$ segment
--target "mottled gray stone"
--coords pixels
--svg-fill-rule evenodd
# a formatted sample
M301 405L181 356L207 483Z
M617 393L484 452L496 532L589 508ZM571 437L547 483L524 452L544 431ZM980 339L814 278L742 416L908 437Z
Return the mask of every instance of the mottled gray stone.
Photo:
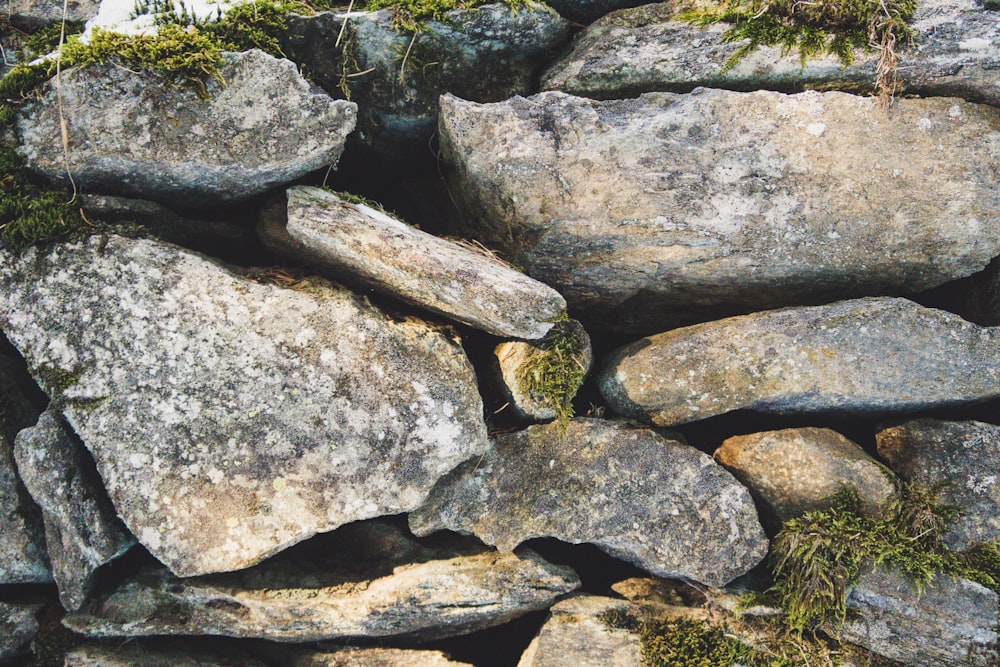
M805 513L830 507L832 496L846 485L858 491L862 512L874 516L896 492L891 475L859 446L831 429L806 427L756 433L728 438L714 454L715 460L724 466L782 523Z
M266 663L233 646L221 646L209 647L193 646L190 640L172 645L148 645L131 640L116 646L83 646L73 649L66 654L64 667L268 667Z
M9 0L3 4L3 17L12 24L24 30L33 30L49 25L61 22L65 16L66 21L86 21L96 16L100 5L100 0L65 0L34 0Z
M675 19L680 3L665 3L616 12L588 27L577 37L572 50L543 73L542 90L562 90L572 94L603 99L627 97L650 91L686 92L697 86L743 90L763 89L792 91L818 87L825 90L872 91L879 51L855 51L853 64L846 67L834 56L809 58L804 67L797 52L782 55L781 47L762 47L743 58L733 68L723 69L723 65L747 41L723 42L728 23L702 28ZM1000 84L994 71L1000 66L1000 12L986 10L975 0L920 0L913 23L916 46L899 49L898 74L902 93L926 96L952 96L1000 106Z
M938 575L919 592L904 576L881 567L864 576L848 594L847 608L859 616L850 615L840 630L842 640L860 645L876 653L915 667L994 667L998 658L998 594L978 584L967 580Z
M411 649L345 647L341 649L320 651L277 649L267 649L267 655L272 658L272 664L290 667L472 667L468 663L452 661L439 651Z
M17 123L28 167L53 181L65 182L67 160L76 184L88 191L136 197L184 206L216 205L244 199L290 181L339 160L346 136L355 128L356 104L331 98L304 80L291 62L255 50L223 55L220 73L225 85L212 78L207 83L207 97L201 98L193 85L181 86L152 72L134 72L110 63L69 70L61 75L61 105L56 103L55 83L49 82L19 110ZM64 156L59 119L64 118L68 134L68 154Z
M1000 187L992 171L1000 155L1000 124L997 109L946 98L898 100L889 115L872 100L842 93L743 93L701 89L689 94L652 93L633 99L598 102L554 92L492 104L475 104L444 95L440 123L442 151L452 168L452 191L461 199L468 219L479 224L480 239L503 248L528 274L556 288L588 329L643 335L694 322L781 306L821 303L848 297L915 292L979 271L1000 252Z
M743 408L777 414L829 412L876 413L902 412L981 401L1000 395L1000 330L979 327L947 312L925 308L903 298L867 298L821 306L770 311L695 325L645 338L612 352L597 377L601 393L615 412L663 426L689 422Z
M955 549L964 549L982 542L1000 542L1000 430L1000 426L975 421L955 422L921 419L885 429L877 433L878 452L895 472L905 480L925 486L941 485L939 498L942 503L958 506L962 511L944 536L945 543Z
M644 4L644 0L549 0L545 2L565 18L576 23L584 25L589 24L612 11Z
M588 595L582 595L562 601L551 608L550 616L522 655L517 667L639 667L643 664L640 638L637 633L611 627L601 619L601 615L610 612L627 610L629 605L627 601Z
M126 525L148 550L181 577L247 567L296 542L351 521L408 511L420 505L437 478L488 446L474 372L458 342L419 320L396 321L346 291L318 280L295 289L252 282L200 256L160 242L108 236L26 252L23 256L0 255L0 326L26 357L30 369L92 454L110 496Z
M569 543L593 543L611 555L663 577L683 577L714 586L723 585L753 568L766 554L768 545L749 492L707 455L679 441L667 439L650 430L601 420L575 419L566 425L548 424L494 437L493 446L479 459L469 461L439 482L423 506L409 516L411 529L419 536L444 528L473 535L505 552L534 537L553 537Z
M28 651L32 641L38 631L37 615L42 605L0 602L0 666L12 663Z
M271 215L262 217L262 241L294 260L311 264L336 280L363 284L448 318L498 336L534 339L544 336L566 312L566 302L555 290L491 258L455 243L426 233L371 207L346 201L329 191L316 187L298 186L287 190L287 213L283 225ZM268 243L273 236L279 236L278 243Z
M258 638L286 642L302 642L334 639L341 641L391 637L422 641L458 635L501 624L523 614L545 608L579 586L579 580L569 568L549 564L531 551L502 555L468 543L426 547L404 536L399 528L376 522L349 525L316 544L305 544L242 572L180 580L163 570L145 571L101 598L89 611L68 615L63 623L72 630L93 637L161 635L215 635Z
M85 449L57 413L50 409L41 415L36 426L20 431L15 441L15 457L22 480L34 500L42 510L48 554L63 607L69 610L79 609L94 585L93 576L99 567L124 554L136 541L121 522Z

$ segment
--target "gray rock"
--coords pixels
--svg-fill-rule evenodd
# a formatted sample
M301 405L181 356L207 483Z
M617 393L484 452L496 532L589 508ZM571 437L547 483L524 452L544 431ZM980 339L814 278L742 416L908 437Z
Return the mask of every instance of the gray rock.
M643 664L639 635L626 630L611 627L601 619L601 615L614 611L625 611L628 607L628 602L604 597L582 595L562 601L551 608L549 618L527 648L518 663L518 667L639 667Z
M718 587L749 571L766 555L768 544L749 493L707 455L679 441L667 439L650 430L600 420L574 419L565 428L559 424L535 426L516 433L498 435L481 459L471 460L440 481L423 506L410 515L410 527L419 536L444 528L473 535L505 552L534 537L553 537L569 543L593 543L611 555L663 577L681 577Z
M418 320L395 321L352 294L321 281L290 288L251 282L204 258L160 242L109 236L27 252L22 257L0 256L0 326L26 358L30 370L89 449L120 517L145 547L181 577L247 567L305 538L355 520L409 511L420 505L438 477L487 448L481 401L472 369L458 342Z
M644 0L549 0L545 2L565 18L578 24L589 24L612 11L644 4Z
M975 421L955 422L921 419L882 430L877 434L878 452L898 475L907 480L925 486L941 485L939 500L943 503L958 506L962 510L943 539L953 549L965 549L981 542L1000 542L1000 434L1000 426Z
M100 5L100 0L66 0L65 5L63 0L10 0L4 6L4 18L14 25L24 30L34 30L52 24L61 22L65 16L66 21L86 21L96 16Z
M27 653L39 627L36 616L42 605L0 602L0 665L10 664Z
M967 580L938 575L920 592L902 576L878 567L874 572L863 576L849 594L847 600L848 609L857 613L858 617L849 616L840 631L842 640L860 645L876 653L915 667L993 667L997 660L998 594L978 584Z
M878 51L854 53L854 64L845 68L835 56L812 58L803 66L797 53L782 55L781 47L763 47L750 54L732 68L723 70L723 66L746 41L723 42L723 34L730 25L721 24L705 29L675 19L679 3L666 3L617 12L590 26L579 35L572 50L543 73L542 90L562 90L572 94L603 99L627 97L650 91L686 92L698 86L744 90L761 89L796 91L810 88L871 92L875 78ZM898 74L903 94L927 96L952 96L1000 106L1000 85L994 72L1000 64L1000 12L986 10L975 0L920 0L912 26L915 31L916 46L899 50Z
M544 336L566 312L566 301L553 289L491 258L455 243L426 233L369 206L345 201L332 192L315 187L297 186L287 190L287 213L283 230L280 221L263 218L266 228L260 236L266 244L273 235L281 239L271 247L297 261L310 263L335 280L361 283L427 310L498 336L534 339Z
M728 438L714 454L715 460L724 466L781 522L795 518L807 512L829 508L832 496L845 486L854 487L861 501L861 512L874 516L896 492L890 473L872 458L859 446L831 429L806 427L756 433Z
M441 651L408 649L345 647L337 650L315 651L302 650L292 651L285 649L268 650L267 655L273 657L272 664L292 667L471 667L468 663L451 661Z
M56 412L50 409L41 415L36 426L20 431L15 441L15 459L23 482L34 500L42 509L48 553L63 608L69 610L79 609L92 589L96 570L124 553L135 544L135 540L121 522L85 449Z
M828 412L879 413L902 412L981 401L1000 395L1000 329L981 328L947 312L924 308L910 301L896 298L867 298L814 307L777 310L695 325L639 340L612 353L597 377L601 393L615 412L663 426L689 422L744 408L766 413L785 414Z
M193 86L181 86L154 73L135 73L110 63L69 70L61 74L61 106L68 130L68 154L64 156L54 82L42 85L38 96L19 109L17 122L28 167L53 181L65 182L66 159L77 185L93 192L130 196L186 206L217 205L247 198L293 180L309 172L338 161L347 135L354 127L356 107L352 102L333 100L304 80L293 63L254 50L224 55L220 71L226 85L214 80L207 81L207 99L201 99Z
M504 555L484 550L481 545L425 547L402 535L398 528L371 522L345 527L319 544L306 544L243 572L180 580L163 570L147 571L101 598L89 613L68 614L63 623L73 631L93 637L164 635L213 635L251 637L286 642L302 642L335 639L343 641L391 637L422 641L464 634L503 623L529 612L545 608L580 585L570 569L549 564L530 551Z
M193 646L191 641L187 640L181 645L166 646L161 644L152 646L131 640L116 646L83 646L73 649L66 654L63 667L268 667L266 663L233 646L221 646L204 648L200 646Z
M453 166L453 192L463 199L467 218L480 223L480 240L502 247L530 275L558 289L588 329L647 334L698 321L773 307L827 302L846 297L919 291L980 270L1000 251L1000 187L989 171L1000 155L1000 128L996 109L945 98L899 100L888 116L873 100L840 93L741 93L702 89L690 94L650 93L637 99L597 102L553 92L483 106L444 96L440 125L443 154Z

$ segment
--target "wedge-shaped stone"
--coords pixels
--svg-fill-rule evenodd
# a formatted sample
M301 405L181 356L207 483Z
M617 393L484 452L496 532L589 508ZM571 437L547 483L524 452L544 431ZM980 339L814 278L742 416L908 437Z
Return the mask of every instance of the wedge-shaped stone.
M846 67L834 56L812 57L803 64L797 52L782 55L781 47L762 47L744 57L732 68L723 67L745 42L723 42L728 23L704 29L676 19L676 11L684 4L670 2L617 12L591 25L578 36L573 49L542 75L542 90L562 90L572 94L603 99L627 97L650 91L686 92L697 86L743 90L763 89L793 91L814 87L826 90L871 91L875 80L878 51L866 53L859 49L854 55L854 64ZM1000 83L994 73L1000 62L1000 12L985 9L977 0L920 0L912 25L917 46L899 49L898 76L902 92L927 96L953 96L1000 106Z
M225 85L211 78L205 96L192 86L181 86L152 72L137 73L110 63L71 70L61 74L61 101L57 104L55 83L44 84L38 96L20 109L17 122L28 167L54 181L66 180L67 165L76 183L91 192L132 196L185 206L218 204L247 198L338 161L347 135L355 128L356 104L332 98L302 79L293 63L254 50L223 55L220 73ZM64 151L61 129L62 118L66 124L69 151Z
M146 571L100 599L91 612L68 615L63 623L74 631L94 637L168 635L215 635L258 638L288 642L385 638L407 638L421 641L463 634L503 623L528 612L544 609L579 586L579 580L569 568L549 564L531 552L502 555L466 541L428 548L403 535L400 529L378 522L355 524L241 572L181 580L162 570Z
M899 100L888 114L872 100L842 93L742 93L701 89L691 94L650 93L634 99L599 102L553 92L491 104L475 104L444 96L440 126L443 152L453 167L454 192L463 199L468 218L480 222L482 239L502 246L532 276L556 288L588 329L647 335L685 324L780 306L814 304L848 297L916 292L981 270L1000 250L1000 185L991 170L1000 158L1000 114L995 109L948 98Z
M471 460L437 484L425 505L410 515L410 528L420 536L443 528L474 535L506 552L532 537L552 537L571 543L592 543L613 556L633 563L661 577L682 577L719 587L752 569L766 554L768 545L749 492L709 456L681 442L662 437L650 430L600 420L574 419L564 428L559 424L533 426L524 431L497 436L481 460Z
M532 339L541 338L566 314L566 301L553 289L481 253L421 231L369 206L349 202L322 188L298 186L287 191L287 215L284 223L273 215L261 217L261 237L266 243L295 260L311 264L336 280L364 284L430 311L498 336Z
M612 612L626 612L630 604L625 600L587 595L583 595L565 600L552 607L549 618L527 648L518 663L518 667L640 667L643 663L640 637L637 633L612 627L602 619L602 615Z
M617 413L661 425L681 424L744 408L767 413L787 414L838 411L862 413L902 412L985 400L1000 395L1000 330L979 327L949 313L925 308L903 298L869 298L836 303L831 305L764 312L682 328L637 341L614 352L598 376L601 393Z
M243 568L310 536L355 520L408 511L418 506L440 476L487 447L481 402L472 368L458 342L419 320L395 321L352 294L322 281L292 289L249 281L204 258L160 242L110 236L28 252L23 257L0 256L0 324L28 361L28 366L92 454L118 513L140 542L179 576Z

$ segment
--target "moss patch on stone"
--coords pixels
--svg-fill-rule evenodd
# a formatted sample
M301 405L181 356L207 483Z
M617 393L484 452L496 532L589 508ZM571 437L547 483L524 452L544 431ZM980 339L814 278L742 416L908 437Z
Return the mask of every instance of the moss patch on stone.
M586 368L582 355L583 342L573 336L567 319L555 324L546 336L536 343L537 351L516 371L516 379L522 391L552 409L556 415L556 421L565 426L574 415L572 401L580 387L586 374Z
M496 0L367 0L364 5L365 10L372 11L387 9L391 11L393 27L402 32L416 33L422 31L427 21L441 21L445 19L448 12L455 10L469 10ZM526 0L500 0L515 9L526 6Z
M79 205L71 193L41 185L32 181L26 173L22 157L12 147L0 144L0 245L9 250L19 252L34 245L68 239L85 227Z

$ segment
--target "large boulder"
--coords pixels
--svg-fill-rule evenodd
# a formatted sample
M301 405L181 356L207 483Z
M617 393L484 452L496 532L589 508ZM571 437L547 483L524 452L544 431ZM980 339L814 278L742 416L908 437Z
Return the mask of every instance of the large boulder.
M208 79L204 97L193 85L183 86L152 72L135 72L111 63L72 69L62 73L58 95L55 82L48 82L18 112L17 125L28 167L52 181L65 182L68 168L77 185L91 192L130 196L183 206L219 205L251 197L325 166L336 163L355 122L356 104L331 98L301 77L293 63L256 50L225 54L219 69L221 81ZM64 148L61 128L64 121L67 141Z
M160 242L109 236L27 252L22 256L0 255L0 326L25 356L30 370L92 454L110 496L126 525L145 547L179 576L243 568L310 536L356 520L409 511L419 506L438 478L487 447L481 400L472 368L458 342L423 321L393 319L347 291L319 281L292 288L249 281L204 258Z
M839 93L743 93L701 89L690 94L650 93L635 99L600 102L553 92L489 105L443 96L440 126L443 153L453 168L454 191L485 240L502 246L530 275L558 289L588 329L647 334L698 321L780 306L820 303L846 297L915 292L979 271L1000 253L1000 187L990 171L1000 155L1000 125L996 109L947 98L900 100L888 115L870 99Z
M845 67L835 56L811 57L803 64L797 52L783 53L781 47L762 47L741 58L734 67L723 67L747 41L723 41L729 23L702 28L677 19L676 13L683 3L669 2L616 12L586 28L575 40L573 48L542 75L542 90L556 90L599 99L620 98L652 91L686 92L698 86L744 90L760 89L795 91L811 88L848 91L872 91L876 76L878 50L856 50L853 64ZM1000 13L986 9L976 0L920 0L912 25L916 45L899 48L898 77L902 93L926 96L952 96L1000 106L1000 85L994 71L1000 64Z
M661 577L682 577L719 587L752 569L766 555L768 544L748 491L705 454L677 440L665 438L648 429L599 420L576 419L568 423L533 426L524 431L495 436L492 447L479 459L471 460L440 481L424 505L409 516L412 531L422 536L442 528L472 534L506 552L534 537L554 537L568 543L593 543L614 557L633 563Z
M598 376L599 390L617 413L663 426L689 422L744 408L764 413L785 414L826 412L879 413L902 412L981 401L1000 395L1000 330L979 327L947 312L924 308L903 298L867 298L820 306L769 311L686 327L643 339L612 352Z

